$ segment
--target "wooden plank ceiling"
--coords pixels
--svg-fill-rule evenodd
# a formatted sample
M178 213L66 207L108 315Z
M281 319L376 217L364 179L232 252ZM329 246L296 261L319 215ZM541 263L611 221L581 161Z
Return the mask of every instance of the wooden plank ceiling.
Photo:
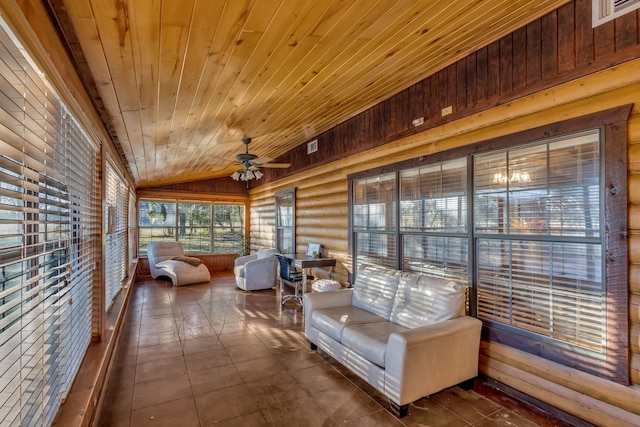
M298 145L504 35L567 2L563 0L467 0L461 1L399 0L47 0L83 72L90 74L90 90L103 106L103 119L113 134L138 187L225 176L239 169L234 155L243 151L242 137L253 137L249 151L263 157L275 158Z

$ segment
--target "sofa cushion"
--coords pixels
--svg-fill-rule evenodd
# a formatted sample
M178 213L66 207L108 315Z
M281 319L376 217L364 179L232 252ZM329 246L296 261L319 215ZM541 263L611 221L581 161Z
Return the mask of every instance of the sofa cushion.
M388 340L391 333L405 331L409 329L393 322L377 322L349 326L344 329L342 339L342 344L369 361L383 368L385 367L385 358Z
M400 271L378 265L364 264L358 270L356 280L354 284L353 306L357 307L376 314L385 318L389 319L396 295L400 275Z
M341 342L344 328L348 325L352 325L364 323L381 322L387 322L387 320L373 313L350 306L341 306L314 310L311 316L311 326L326 334L335 340Z
M391 321L399 324L408 328L414 328L431 324L437 323L464 315L465 297L465 286L453 281L435 277L411 273L402 273L395 302L391 315Z

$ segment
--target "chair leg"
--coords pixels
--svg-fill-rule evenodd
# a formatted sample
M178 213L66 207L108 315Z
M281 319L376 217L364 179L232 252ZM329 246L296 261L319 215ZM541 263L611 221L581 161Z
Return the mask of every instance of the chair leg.
M392 414L398 418L402 418L405 417L408 413L409 404L402 405L398 405L398 404L392 401L390 401L390 407Z

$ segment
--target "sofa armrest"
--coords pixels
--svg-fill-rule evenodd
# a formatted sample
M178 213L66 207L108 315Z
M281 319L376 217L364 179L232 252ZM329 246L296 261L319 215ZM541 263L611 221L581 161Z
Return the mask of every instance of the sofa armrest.
M316 309L344 306L352 306L352 301L353 289L342 289L337 291L321 292L305 293L303 302L305 319L305 330L310 324L311 315Z
M239 257L235 259L234 264L234 266L238 266L243 265L250 261L256 260L257 258L257 254L251 254L253 255L248 255Z
M390 335L385 356L385 362L388 396L401 405L405 404L477 376L480 338L482 323L479 319L468 316L463 316L431 325L420 327Z

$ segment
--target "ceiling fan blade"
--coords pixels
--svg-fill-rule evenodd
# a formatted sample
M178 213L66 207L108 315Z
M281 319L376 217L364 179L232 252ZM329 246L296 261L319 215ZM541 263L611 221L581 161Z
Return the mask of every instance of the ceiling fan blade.
M292 165L289 163L264 163L266 164L261 164L260 167L267 168L288 168Z

